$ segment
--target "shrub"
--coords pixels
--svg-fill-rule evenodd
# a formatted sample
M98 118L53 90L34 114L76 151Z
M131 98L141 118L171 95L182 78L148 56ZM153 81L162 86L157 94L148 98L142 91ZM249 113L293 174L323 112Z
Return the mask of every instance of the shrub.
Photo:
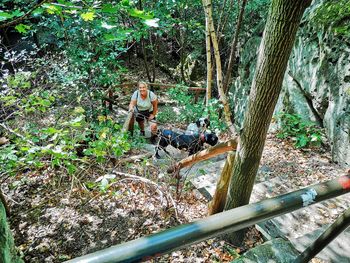
M297 114L279 113L277 116L281 123L281 127L277 133L277 137L283 139L290 138L295 142L294 145L297 148L303 148L313 146L320 146L322 142L322 134L320 128L313 122L303 120L301 116Z

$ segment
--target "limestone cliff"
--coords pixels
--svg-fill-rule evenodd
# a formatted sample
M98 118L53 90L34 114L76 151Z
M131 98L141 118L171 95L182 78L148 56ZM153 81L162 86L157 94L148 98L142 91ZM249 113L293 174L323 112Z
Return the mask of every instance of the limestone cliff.
M315 121L320 127L324 127L331 147L333 160L345 167L350 167L350 137L349 133L350 123L350 37L343 34L337 34L330 28L316 26L311 20L317 5L313 5L306 14L298 32L298 36L293 49L285 76L282 91L275 112L285 111L300 114L307 120ZM242 122L244 111L249 94L250 86L253 77L260 37L254 35L247 43L241 53L241 64L239 70L240 76L236 81L232 91L234 95L233 100L236 121L239 129Z

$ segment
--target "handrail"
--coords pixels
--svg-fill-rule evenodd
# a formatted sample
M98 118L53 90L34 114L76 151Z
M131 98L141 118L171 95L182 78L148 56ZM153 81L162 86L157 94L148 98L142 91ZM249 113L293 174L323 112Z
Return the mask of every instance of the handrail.
M346 175L332 180L279 196L219 213L197 221L188 224L177 226L161 232L124 243L80 257L67 261L67 263L101 263L124 262L136 262L145 260L165 254L188 245L226 233L237 231L257 223L310 205L328 199L350 192L350 175Z
M295 259L294 263L307 263L334 239L345 230L350 224L350 208L348 208L344 213L335 220L315 241L307 248Z

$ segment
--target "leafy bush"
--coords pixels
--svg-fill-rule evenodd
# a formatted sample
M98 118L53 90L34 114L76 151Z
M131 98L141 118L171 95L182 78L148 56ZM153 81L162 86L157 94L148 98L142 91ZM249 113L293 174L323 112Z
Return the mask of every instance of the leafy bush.
M322 142L322 136L320 128L317 127L315 123L308 121L304 121L301 116L297 114L279 113L277 117L278 117L281 122L281 127L277 134L277 137L283 139L289 138L295 141L294 146L297 148L303 148L313 146L320 146Z
M350 36L350 27L349 23L350 17L350 0L329 0L318 6L313 13L312 20L318 24L326 27L330 27L336 33L341 35Z
M226 130L226 125L220 118L218 111L218 109L223 107L221 103L217 100L213 99L209 102L209 106L207 108L202 102L194 103L194 95L189 93L187 87L179 85L175 88L169 90L168 94L170 98L178 102L176 109L168 108L162 109L158 115L158 120L163 123L168 122L181 122L187 124L196 121L199 117L209 116L211 124L211 129Z

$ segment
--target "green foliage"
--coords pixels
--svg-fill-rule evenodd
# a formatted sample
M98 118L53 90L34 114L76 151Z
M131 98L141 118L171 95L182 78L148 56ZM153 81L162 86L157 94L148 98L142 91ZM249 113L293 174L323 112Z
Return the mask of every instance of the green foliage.
M4 171L10 171L14 169L16 167L18 159L17 154L17 150L15 149L15 145L11 144L7 144L9 145L2 146L0 149L0 168L1 166Z
M283 139L290 138L295 142L294 145L297 148L303 148L313 146L320 146L322 142L322 134L320 129L312 122L304 121L300 115L296 114L281 113L277 116L281 122L281 129L277 132L277 137Z
M120 157L126 152L130 150L131 146L127 134L121 132L121 126L114 123L111 119L104 116L100 116L98 121L89 124L85 122L85 116L80 113L72 113L73 117L69 120L63 123L60 128L52 127L47 127L38 129L33 125L27 128L27 133L25 139L14 138L15 143L4 146L0 149L0 166L5 168L6 170L10 170L20 166L39 168L44 165L45 160L50 160L51 167L59 167L64 168L69 174L73 174L78 170L77 163L86 161L88 157L95 159L97 163L105 163L110 156ZM82 147L83 156L78 156L78 149ZM34 145L30 142L36 143Z
M209 116L211 124L211 129L215 130L216 129L223 131L227 128L225 123L221 121L218 109L223 108L222 103L215 99L211 100L207 108L202 102L194 103L194 98L193 94L189 93L188 88L184 86L178 85L177 87L169 90L168 94L170 98L178 102L177 108L169 108L162 109L158 115L158 120L163 123L172 122L181 122L185 124L192 122L201 117L205 116Z
M342 35L350 36L350 0L328 0L323 3L316 8L312 15L312 20L317 23L328 28L329 27L336 33Z

